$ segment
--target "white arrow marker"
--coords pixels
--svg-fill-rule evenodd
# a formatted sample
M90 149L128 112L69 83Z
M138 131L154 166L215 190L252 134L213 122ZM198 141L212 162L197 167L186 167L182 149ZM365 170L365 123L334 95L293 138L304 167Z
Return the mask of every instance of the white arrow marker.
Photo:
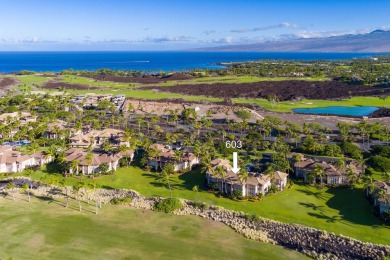
M238 168L238 159L237 152L233 152L233 168L231 168L231 171L235 173L236 175L240 170L240 168Z

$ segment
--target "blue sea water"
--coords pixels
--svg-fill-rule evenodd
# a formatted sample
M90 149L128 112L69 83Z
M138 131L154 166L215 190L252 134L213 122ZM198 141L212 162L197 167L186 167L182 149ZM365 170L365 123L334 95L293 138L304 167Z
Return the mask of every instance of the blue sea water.
M352 116L367 116L376 111L380 108L372 106L358 106L354 107L338 106L328 106L330 107L308 108L297 108L293 109L294 112L299 113L308 114L331 115Z
M282 60L315 60L319 59L324 60L336 60L356 58L369 57L373 55L368 53L283 53L241 52L0 52L0 73L6 73L27 70L39 72L52 71L57 72L65 69L84 70L95 70L101 68L109 68L115 70L136 70L157 71L161 70L166 71L178 71L197 68L210 68L212 69L224 67L216 64L222 62L239 62L269 59Z

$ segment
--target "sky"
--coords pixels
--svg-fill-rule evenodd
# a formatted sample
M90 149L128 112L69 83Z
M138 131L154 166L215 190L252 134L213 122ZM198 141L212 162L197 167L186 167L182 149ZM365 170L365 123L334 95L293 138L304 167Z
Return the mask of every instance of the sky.
M390 0L353 0L348 1L338 0L284 1L272 0L196 0L166 0L162 1L150 0L137 1L133 0L93 0L38 0L0 0L0 51L41 51L126 50L143 51L176 50L213 46L251 43L302 38L335 36L345 34L355 34L366 33L376 29L390 30Z

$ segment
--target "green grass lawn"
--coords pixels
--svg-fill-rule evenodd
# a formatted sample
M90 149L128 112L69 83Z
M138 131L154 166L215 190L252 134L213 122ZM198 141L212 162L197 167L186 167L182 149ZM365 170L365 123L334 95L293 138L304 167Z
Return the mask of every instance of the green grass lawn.
M32 198L31 204L27 202L24 195L19 194L15 202L9 197L0 197L0 228L2 232L0 239L0 259L211 259L306 259L305 255L273 245L261 243L244 238L223 224L193 216L178 216L155 212L138 210L123 206L114 206L104 205L97 216L92 211L92 206L84 204L84 210L80 213L77 208L77 202L72 200L69 208L63 207L63 201L52 201L48 199Z
M377 97L354 97L350 99L345 99L340 101L324 100L304 100L297 102L289 101L285 101L272 105L268 100L264 99L247 99L237 98L233 99L234 102L240 104L254 104L265 108L271 111L280 112L291 112L295 108L313 108L317 107L338 106L347 106L351 107L356 106L376 106L380 107L384 106L389 107L390 104L384 103L384 101Z
M230 209L255 214L272 219L284 222L297 223L351 237L364 241L390 245L390 227L385 225L373 215L373 208L365 199L362 190L358 188L354 190L346 189L327 189L319 190L315 187L296 184L291 189L272 195L266 196L261 202L238 202L225 198L217 198L214 194L204 191L204 176L196 170L182 175L177 175L172 178L173 196L194 200L198 200ZM120 168L114 175L95 178L95 180L105 188L130 189L136 190L145 196L169 196L169 190L166 184L156 179L156 174L144 171L136 167ZM32 177L39 180L46 175L46 182L51 182L52 176L61 177L57 174L49 174L44 170L35 173ZM78 180L70 176L67 180L67 185L74 185ZM201 191L195 192L191 190L195 185L199 185ZM93 181L86 178L86 182Z
M90 90L67 90L68 93L75 94L84 94L88 93L105 94L111 94L115 95L122 94L130 98L148 99L152 100L165 99L176 99L181 98L185 100L192 101L200 101L204 100L205 101L214 102L223 101L223 99L206 97L204 96L188 96L174 93L162 92L155 92L151 90L136 90L138 89L130 90L100 90L92 89Z
M91 86L100 87L119 88L134 88L134 87L139 85L140 84L132 83L122 83L107 81L100 81L90 78L83 77L79 76L67 75L65 75L61 77L62 81L67 83L74 84L88 85Z
M159 86L173 86L179 84L205 84L226 83L249 83L267 81L279 81L294 80L317 81L329 81L329 78L319 78L303 77L299 78L279 77L264 77L250 76L244 75L246 76L231 76L209 77L204 77L196 78L188 80L168 81L164 83L156 84Z
M19 80L21 84L39 84L37 85L44 83L48 81L53 78L43 76L33 75L15 75L14 77L18 80Z
M108 88L104 90L98 90L94 89L88 90L68 90L69 93L76 94L95 93L123 94L130 98L149 99L153 100L162 99L172 99L181 98L190 101L201 101L218 102L224 100L221 98L216 98L201 96L189 96L176 93L160 92L155 92L151 90L142 90L138 88L147 85L137 84L118 83L107 81L98 81L93 79L77 76L62 76L62 80L66 83L87 85L97 87ZM304 100L297 102L289 101L279 102L273 106L268 100L255 98L251 99L234 98L233 101L239 104L255 104L271 111L280 112L291 112L295 108L310 108L332 106L390 106L378 97L354 97L351 99L347 99L339 101L323 100ZM307 77L303 78L269 77L233 76L223 76L221 77L213 77L195 78L190 80L174 81L168 81L164 83L154 84L157 86L173 86L179 84L200 84L223 83L242 83L266 81L298 80L319 81L325 81L329 78L313 78ZM49 79L42 76L27 76L16 76L24 83L30 82L33 83L43 83Z

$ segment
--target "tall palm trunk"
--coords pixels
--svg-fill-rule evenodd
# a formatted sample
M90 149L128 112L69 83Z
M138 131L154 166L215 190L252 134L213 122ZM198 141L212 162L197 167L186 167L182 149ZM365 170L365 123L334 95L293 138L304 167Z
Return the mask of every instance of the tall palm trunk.
M167 180L170 191L170 198L174 197L172 195L172 191L169 179L168 177L168 180Z

